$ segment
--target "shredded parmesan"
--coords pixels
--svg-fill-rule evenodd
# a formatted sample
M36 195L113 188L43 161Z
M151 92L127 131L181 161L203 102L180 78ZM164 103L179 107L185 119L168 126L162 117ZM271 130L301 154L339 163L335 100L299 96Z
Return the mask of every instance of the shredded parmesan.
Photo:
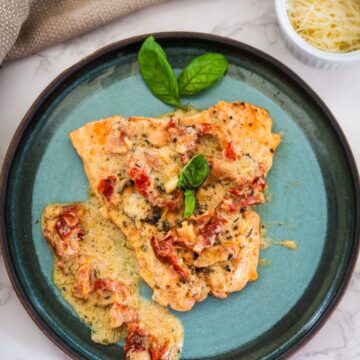
M360 0L288 0L287 7L289 18L295 30L310 44L322 50L341 53L354 51L360 49Z

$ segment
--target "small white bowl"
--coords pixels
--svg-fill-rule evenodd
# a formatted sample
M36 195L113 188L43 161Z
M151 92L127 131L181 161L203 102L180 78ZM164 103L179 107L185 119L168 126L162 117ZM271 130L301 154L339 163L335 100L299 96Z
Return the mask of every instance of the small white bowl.
M333 69L342 67L360 61L360 50L347 53L335 53L323 51L311 45L300 36L293 27L289 19L287 9L287 0L275 0L275 7L278 20L284 40L287 46L292 52L300 60L306 64L317 68L326 69Z

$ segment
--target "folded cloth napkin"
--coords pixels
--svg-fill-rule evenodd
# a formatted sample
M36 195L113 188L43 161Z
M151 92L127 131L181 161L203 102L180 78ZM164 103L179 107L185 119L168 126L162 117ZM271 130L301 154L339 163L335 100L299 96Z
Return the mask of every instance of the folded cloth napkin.
M3 60L10 60L26 56L52 45L74 37L92 29L99 27L129 13L144 7L161 2L166 0L0 0L0 65Z

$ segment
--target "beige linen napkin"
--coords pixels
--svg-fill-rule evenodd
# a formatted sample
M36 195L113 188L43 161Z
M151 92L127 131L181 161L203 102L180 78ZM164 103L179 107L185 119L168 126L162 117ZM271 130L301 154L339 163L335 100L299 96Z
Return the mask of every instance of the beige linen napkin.
M26 56L52 45L74 37L92 29L99 27L129 13L137 10L143 7L162 2L163 0L0 0L0 65L3 60L10 60Z

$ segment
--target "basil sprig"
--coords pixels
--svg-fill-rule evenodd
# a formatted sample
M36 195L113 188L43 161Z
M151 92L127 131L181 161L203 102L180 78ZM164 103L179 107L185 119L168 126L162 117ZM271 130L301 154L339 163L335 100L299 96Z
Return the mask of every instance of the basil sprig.
M183 107L180 100L180 96L187 96L197 94L211 86L223 77L228 68L228 62L224 55L216 53L208 53L194 58L184 69L180 74L179 78L177 79L164 51L160 45L155 40L154 36L149 36L144 42L141 47L138 56L140 70L145 82L150 90L157 98L166 103L178 107Z
M184 192L184 200L185 204L184 217L187 218L194 212L196 204L195 190L201 186L206 179L209 173L209 165L206 159L202 154L198 154L191 159L182 170L179 177L178 185Z
M178 78L178 83L180 95L184 95L188 96L197 94L202 91L211 86L216 82L223 77L228 67L228 62L224 55L216 53L209 53L202 55L195 58L187 65Z
M138 55L138 59L141 73L146 83L153 95L169 105L173 105L177 107L181 107L177 80L173 70L167 59L167 57L161 46L156 42L153 36L149 36L143 43Z

